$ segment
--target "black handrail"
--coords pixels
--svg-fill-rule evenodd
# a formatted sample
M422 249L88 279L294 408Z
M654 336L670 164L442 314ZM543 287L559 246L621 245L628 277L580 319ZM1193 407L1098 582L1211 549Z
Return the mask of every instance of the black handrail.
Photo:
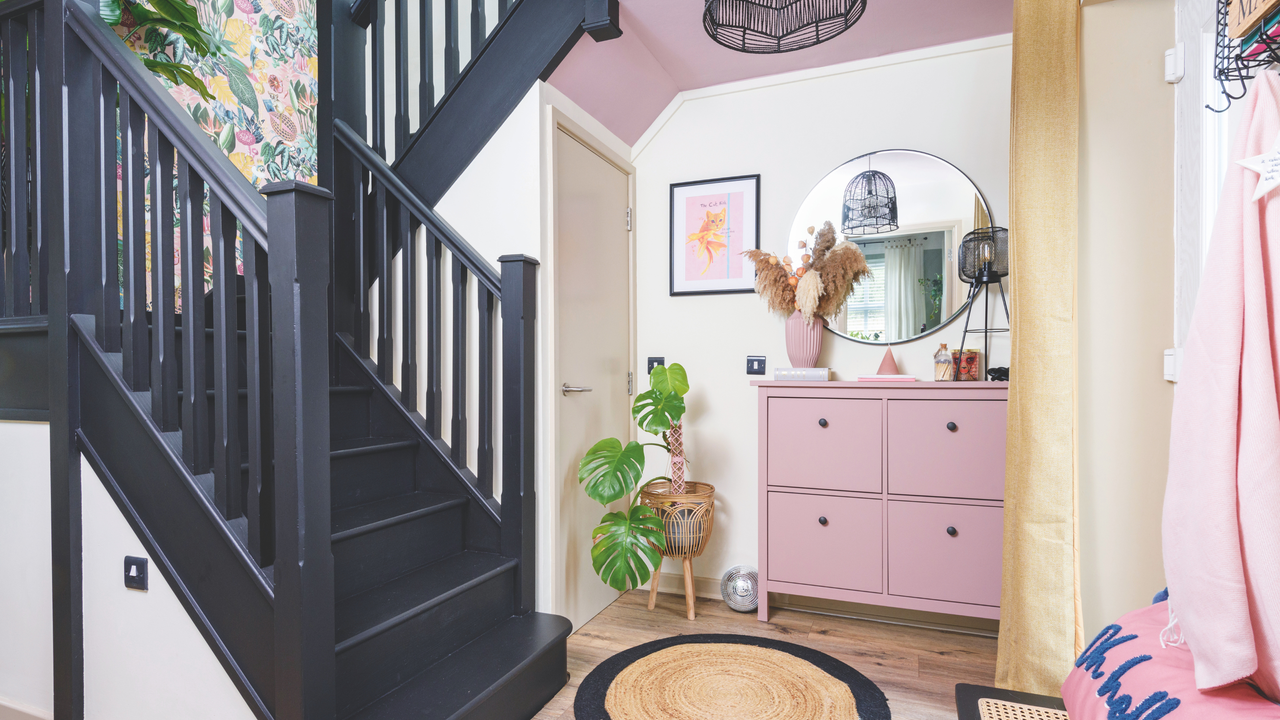
M366 143L349 125L339 119L334 121L334 135L373 177L382 186L398 201L408 208L413 215L425 223L439 238L450 252L461 259L471 273L481 280L494 295L501 295L501 284L499 272L486 260L445 221L419 198Z
M95 13L77 0L69 0L66 5L68 23L134 101L144 109L150 122L154 122L237 218L248 233L263 247L267 247L266 201L223 152L212 146L212 140L199 129L173 97L159 83L141 61Z

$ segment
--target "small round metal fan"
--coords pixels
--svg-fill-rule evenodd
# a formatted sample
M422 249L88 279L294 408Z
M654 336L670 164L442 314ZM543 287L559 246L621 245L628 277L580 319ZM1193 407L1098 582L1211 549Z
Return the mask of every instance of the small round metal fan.
M728 570L723 576L721 586L722 597L726 604L732 609L739 612L750 612L756 610L758 603L758 575L755 568L744 565L739 565Z

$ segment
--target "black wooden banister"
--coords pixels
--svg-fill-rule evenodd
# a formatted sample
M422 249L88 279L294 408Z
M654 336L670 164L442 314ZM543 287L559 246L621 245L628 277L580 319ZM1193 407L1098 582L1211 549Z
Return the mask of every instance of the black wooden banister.
M449 251L462 260L464 265L494 294L501 295L501 279L496 269L486 260L445 221L434 211L425 205L421 200L366 143L351 127L341 120L334 120L334 136L371 174L375 181L409 209L414 216L422 219L438 237Z
M66 2L68 23L93 54L128 93L131 99L145 109L149 121L155 123L163 134L229 208L247 231L265 248L267 241L266 201L229 159L194 122L168 91L163 88L141 61L100 18L96 13L76 0Z

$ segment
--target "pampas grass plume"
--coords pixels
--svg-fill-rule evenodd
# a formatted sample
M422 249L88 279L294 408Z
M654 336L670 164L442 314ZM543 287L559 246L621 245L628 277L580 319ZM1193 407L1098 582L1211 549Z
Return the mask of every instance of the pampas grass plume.
M796 303L804 318L807 323L812 323L819 306L819 300L824 291L823 285L820 273L816 271L810 271L802 276L796 288Z

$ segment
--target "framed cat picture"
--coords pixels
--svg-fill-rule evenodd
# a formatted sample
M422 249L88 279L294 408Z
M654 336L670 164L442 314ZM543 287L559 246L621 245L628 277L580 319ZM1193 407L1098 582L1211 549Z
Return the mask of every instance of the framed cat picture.
M759 248L759 198L760 178L759 174L671 184L670 296L754 292L755 276L753 265L742 256L743 251Z

